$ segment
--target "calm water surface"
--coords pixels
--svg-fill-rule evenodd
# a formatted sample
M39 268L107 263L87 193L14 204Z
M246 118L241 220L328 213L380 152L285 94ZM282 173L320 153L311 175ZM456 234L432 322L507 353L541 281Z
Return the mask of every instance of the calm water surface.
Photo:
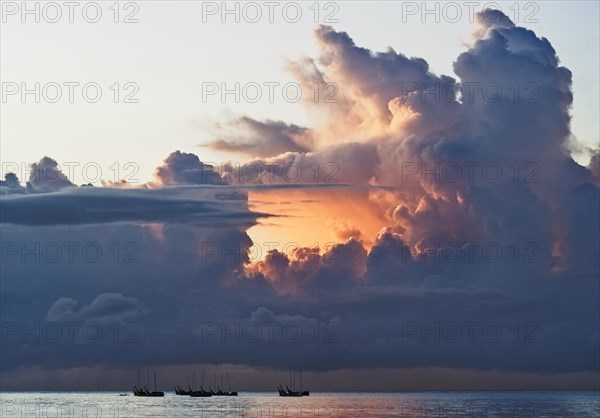
M121 396L116 392L1 392L0 396L0 417L274 417L449 417L600 417L600 392L407 392L385 393L353 392L344 393L332 392L311 393L310 397L294 398L282 398L273 393L259 392L242 392L236 397L191 398L167 392L164 398L148 398L128 396Z

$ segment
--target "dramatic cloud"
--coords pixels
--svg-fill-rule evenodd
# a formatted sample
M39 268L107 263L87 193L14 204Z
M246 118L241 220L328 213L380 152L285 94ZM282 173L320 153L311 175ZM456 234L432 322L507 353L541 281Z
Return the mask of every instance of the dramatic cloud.
M73 321L83 320L90 321L110 322L112 320L125 320L129 317L135 317L146 312L145 310L135 298L129 298L119 294L104 293L99 295L88 305L81 308L78 312L74 310L78 302L68 298L62 298L55 302L50 308L45 319L50 322Z
M212 189L189 186L160 189L137 189L131 190L100 188L79 188L64 192L5 197L1 203L2 215L2 223L29 225L62 225L99 224L112 222L185 223L198 226L205 225L214 225L216 221L222 225L252 225L256 219L264 214L252 213L248 210L245 198L238 193L219 193Z
M51 158L47 157L43 157L38 163L31 164L31 171L28 184L34 191L47 192L57 191L61 189L75 186L60 169L57 162Z
M314 32L321 56L287 63L302 85L317 83L339 86L336 102L305 102L314 123L310 128L243 117L226 126L227 133L207 145L215 149L242 152L252 157L241 168L232 163L217 168L201 162L196 155L174 151L156 171L156 181L139 188L109 182L105 188L78 188L54 169L57 162L46 157L34 167L45 167L55 180L32 175L26 188L11 174L0 185L3 271L1 309L6 340L0 360L2 369L14 372L23 366L65 370L101 365L111 368L134 368L143 365L230 364L272 368L300 367L317 371L368 368L430 368L538 374L599 373L599 308L600 198L597 150L586 168L572 159L569 149L572 72L562 66L550 41L514 24L498 11L479 13L473 42L454 62L454 77L434 75L423 58L409 58L392 50L374 52L357 45L348 34L322 25ZM79 335L75 342L22 341L21 324L46 326L74 321L81 328L118 324L118 343L110 330L93 342Z
M157 179L161 185L185 184L203 184L224 185L225 183L221 178L219 174L214 170L212 166L202 163L196 155L177 151L168 156L163 165L157 168L155 174Z
M0 194L2 195L16 193L26 193L26 188L22 187L17 176L13 173L5 173L5 180L3 181L0 180Z
M290 255L272 249L263 260L254 264L250 268L263 275L266 280L271 281L274 287L281 293L297 292L304 287L312 293L316 290L322 290L326 288L331 292L335 290L342 292L363 276L367 252L356 239L350 239L344 243L334 244L321 255L318 248L304 248L298 247L290 248Z
M274 156L286 152L306 152L312 149L314 141L313 134L310 129L305 128L279 121L269 121L261 122L248 117L242 117L224 126L218 126L225 131L219 138L209 142L206 146L213 149L224 151L237 152L257 157L263 157Z

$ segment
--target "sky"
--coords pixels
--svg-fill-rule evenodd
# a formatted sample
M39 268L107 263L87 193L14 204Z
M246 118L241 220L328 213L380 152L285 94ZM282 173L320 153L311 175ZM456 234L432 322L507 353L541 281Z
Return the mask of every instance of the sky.
M62 164L71 162L96 163L102 168L98 176L94 170L73 170L76 184L99 179L116 179L116 169L110 169L116 162L120 167L131 161L139 167L134 178L142 183L151 180L153 169L174 149L200 154L202 160L222 163L237 157L200 147L216 135L211 126L231 116L243 114L259 119L271 118L301 125L309 124L310 116L300 104L287 102L279 88L270 104L267 88L263 86L263 99L255 103L236 103L232 95L223 103L217 95L202 99L202 83L236 83L293 82L294 78L286 69L286 61L317 54L318 50L312 38L315 22L337 21L335 29L349 32L358 44L377 52L391 47L403 54L427 59L433 73L453 76L452 63L470 40L473 26L469 7L460 6L461 18L454 22L452 10L438 5L439 13L426 15L425 10L413 11L401 2L336 2L336 8L320 5L318 19L308 4L302 7L301 17L296 23L291 9L284 15L283 6L277 7L270 24L268 9L261 7L262 19L255 23L247 21L240 5L239 23L235 22L235 15L224 15L220 6L216 14L203 13L202 2L179 2L175 5L158 1L136 2L137 8L121 9L119 24L114 23L115 13L105 5L101 19L96 24L88 23L77 7L73 13L73 23L69 23L68 9L62 10L62 18L56 23L46 22L54 17L53 10L41 11L38 25L33 14L22 16L21 6L15 14L4 13L0 45L2 60L0 71L5 82L58 82L100 83L104 97L98 103L88 103L80 96L69 104L67 87L63 86L65 99L55 103L35 103L32 96L22 104L19 95L9 96L2 107L2 161L28 164L51 152L36 145L52 141L52 157ZM573 71L573 136L585 147L593 147L600 139L597 120L599 87L597 77L598 59L598 3L593 1L571 2L548 1L516 6L511 2L499 3L511 17L527 21L527 27L551 40L562 63ZM114 92L109 89L116 83L137 83L136 103L113 103ZM578 161L588 162L589 156L584 150L576 155ZM123 23L130 14L138 23ZM134 91L120 86L122 96ZM483 8L483 1L472 12ZM2 175L11 167L4 166ZM235 160L245 162L242 155ZM119 156L113 151L118 145Z
M305 382L318 389L599 389L599 143L598 2L501 2L493 6L430 2L427 11L421 2L275 2L272 11L262 3L180 2L142 1L116 4L81 2L72 11L58 3L38 3L2 2L0 34L0 146L3 179L0 186L2 356L0 378L1 389L127 389L135 382L138 370L156 369L169 387L185 380L193 371L230 372L243 389L273 389L292 368L305 370Z

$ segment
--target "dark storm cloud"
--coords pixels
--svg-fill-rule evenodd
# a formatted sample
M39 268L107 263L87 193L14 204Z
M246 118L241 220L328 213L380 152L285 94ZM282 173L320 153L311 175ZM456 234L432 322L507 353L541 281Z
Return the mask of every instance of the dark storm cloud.
M136 189L78 188L63 192L4 197L0 203L2 213L1 222L6 223L26 225L71 225L96 224L114 222L147 222L186 223L198 226L204 225L209 226L216 223L224 225L237 224L249 225L265 214L253 213L247 210L245 200L229 199L228 195L220 195L221 199L215 199L214 194L200 187L189 186L169 189Z
M62 298L58 300L51 306L45 319L49 322L78 321L82 320L89 321L98 321L125 320L129 317L135 317L145 313L145 309L136 298L126 297L120 294L104 293L99 295L90 304L83 307L79 310L76 309L77 305L77 301L69 298Z

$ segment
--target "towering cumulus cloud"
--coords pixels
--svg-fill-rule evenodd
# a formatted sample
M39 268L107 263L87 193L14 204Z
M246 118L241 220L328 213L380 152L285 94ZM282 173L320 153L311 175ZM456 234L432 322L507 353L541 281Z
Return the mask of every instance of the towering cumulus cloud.
M424 58L409 58L395 51L375 52L358 46L348 34L323 25L314 32L321 56L288 62L288 67L302 85L337 85L336 100L304 102L314 122L309 128L277 121L257 121L245 115L225 126L231 127L205 146L246 154L258 171L251 181L238 174L233 163L219 168L202 163L196 155L174 151L155 172L155 181L138 188L77 188L56 169L56 162L46 157L33 166L45 168L54 180L33 176L24 188L12 174L2 182L2 304L3 330L2 381L9 387L43 375L42 369L74 369L102 364L108 369L128 369L150 364L168 367L201 362L281 369L292 367L323 371L345 368L429 369L432 377L451 369L456 377L476 371L493 387L494 375L501 372L528 378L539 376L556 387L575 378L584 387L596 386L599 370L599 211L598 150L587 168L572 159L569 148L572 73L562 66L550 41L514 24L501 12L488 10L479 14L472 45L456 58L453 77L433 74ZM21 324L46 326L65 322L136 331L125 350L112 333L93 341L77 332L73 341L22 343ZM294 243L297 237L285 234L293 224L318 237L330 234L328 245L268 248L255 257L251 236L272 233L274 241ZM336 179L330 185L307 169L291 182L285 172L291 167L331 167ZM293 199L298 212L277 212ZM276 331L292 327L302 335L294 337ZM49 263L59 250L63 258Z

